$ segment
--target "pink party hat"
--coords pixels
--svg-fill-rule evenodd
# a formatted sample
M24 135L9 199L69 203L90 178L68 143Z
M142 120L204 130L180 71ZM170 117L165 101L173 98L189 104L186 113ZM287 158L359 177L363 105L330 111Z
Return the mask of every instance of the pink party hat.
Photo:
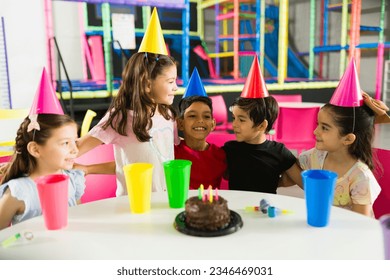
M163 35L156 7L154 8L149 22L139 48L138 52L148 52L157 54L168 55L167 49Z
M41 79L40 83L36 92L34 100L32 105L30 111L29 115L48 114L54 114L63 115L64 113L59 101L53 89L52 85L45 68L43 68Z
M363 105L363 97L362 95L355 62L352 58L336 89L329 103L336 106L345 107L359 107Z
M248 74L243 90L241 94L241 97L246 98L261 98L268 97L269 95L265 82L260 70L259 62L257 56L255 56L251 67Z

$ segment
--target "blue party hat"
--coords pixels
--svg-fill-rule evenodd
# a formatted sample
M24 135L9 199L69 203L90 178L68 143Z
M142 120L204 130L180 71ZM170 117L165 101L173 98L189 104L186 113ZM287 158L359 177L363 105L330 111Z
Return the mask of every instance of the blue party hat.
M190 78L188 85L184 93L182 98L184 98L192 96L203 96L207 97L208 96L206 92L198 72L197 68L195 67Z

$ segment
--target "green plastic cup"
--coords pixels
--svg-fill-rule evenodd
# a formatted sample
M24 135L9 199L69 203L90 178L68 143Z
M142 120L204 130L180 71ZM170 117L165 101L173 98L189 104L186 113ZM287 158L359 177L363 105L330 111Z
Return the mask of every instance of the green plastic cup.
M192 162L188 160L175 159L163 163L166 182L168 195L169 204L170 208L183 208L187 199L190 179L191 168Z

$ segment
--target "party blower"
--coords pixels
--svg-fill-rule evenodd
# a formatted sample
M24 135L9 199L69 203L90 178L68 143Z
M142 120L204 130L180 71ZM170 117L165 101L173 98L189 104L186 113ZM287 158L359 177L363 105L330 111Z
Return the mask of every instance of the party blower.
M252 211L258 212L257 211L264 213L262 214L268 214L268 217L273 218L277 216L285 214L289 214L293 213L292 211L284 209L281 209L270 205L268 201L265 199L261 199L259 205L260 206L249 206L245 207L245 211L251 212Z

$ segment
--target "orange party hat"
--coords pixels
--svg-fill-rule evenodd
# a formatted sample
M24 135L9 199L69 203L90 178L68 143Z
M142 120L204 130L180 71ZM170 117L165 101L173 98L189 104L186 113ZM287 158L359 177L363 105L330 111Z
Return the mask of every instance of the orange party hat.
M145 33L139 48L138 52L148 52L157 54L168 55L168 54L160 23L156 7L154 8L149 22Z
M251 67L246 80L243 90L241 94L241 97L246 98L261 98L268 97L269 95L264 79L260 70L259 62L257 56L255 56Z
M359 107L363 105L363 98L361 90L355 63L354 59L351 60L338 85L329 103L336 106L345 107Z

